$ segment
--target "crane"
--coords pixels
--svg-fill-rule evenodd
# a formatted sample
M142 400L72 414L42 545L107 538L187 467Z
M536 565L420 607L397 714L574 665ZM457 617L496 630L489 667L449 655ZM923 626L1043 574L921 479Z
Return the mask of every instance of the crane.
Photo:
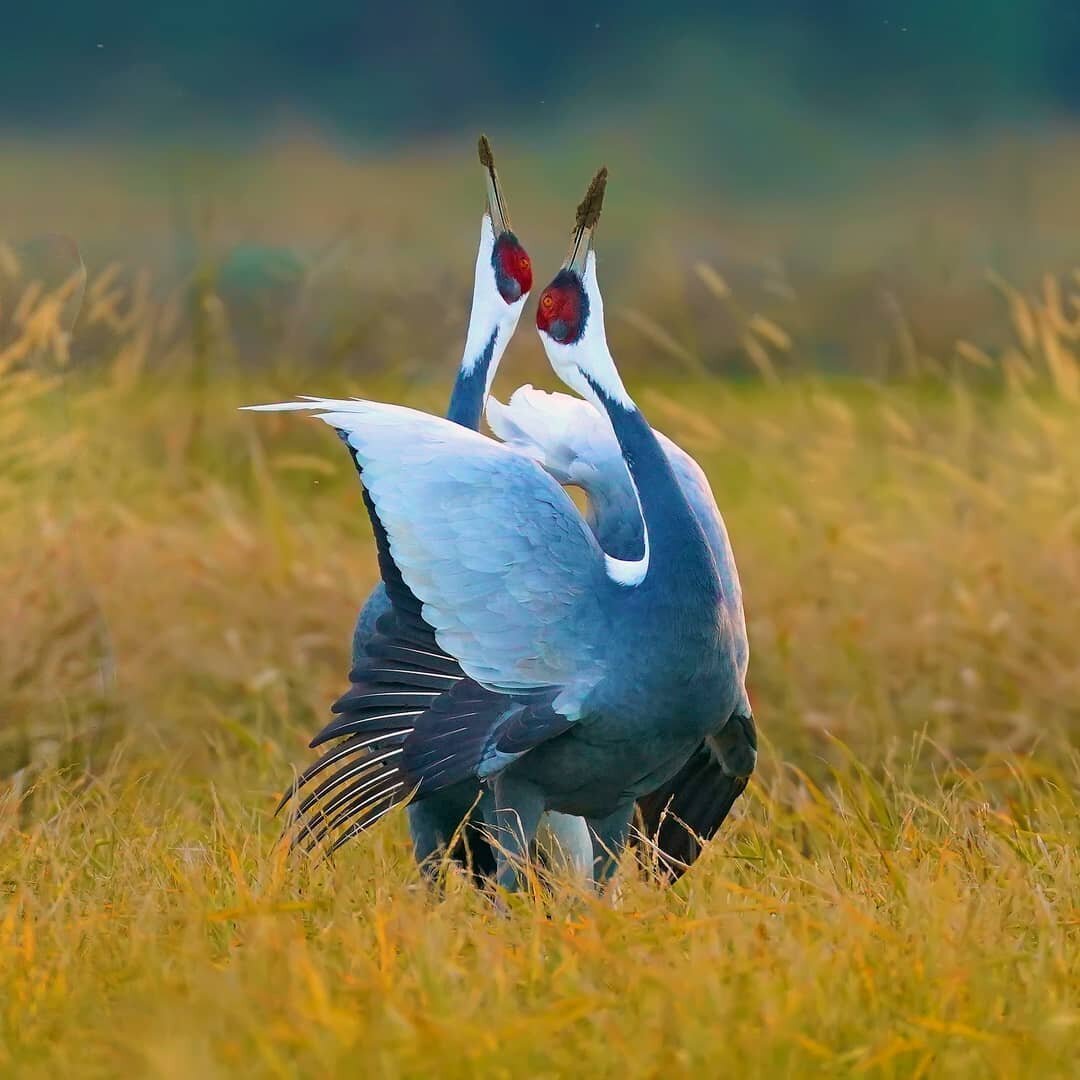
M390 609L379 618L349 692L333 706L337 716L312 743L342 739L300 778L301 788L333 768L299 806L311 845L332 834L331 851L405 801L421 801L464 780L484 780L494 795L487 822L500 833L497 880L512 887L545 811L584 817L605 857L594 868L597 881L608 877L629 834L636 799L658 791L691 763L706 739L722 747L730 724L752 732L752 717L740 670L739 636L712 548L659 440L626 391L607 346L592 241L607 178L602 169L580 207L571 254L542 296L536 320L548 358L559 377L609 421L627 469L644 539L641 555L625 559L604 550L557 480L528 457L451 422L398 406L358 400L309 399L254 408L310 410L340 432L360 471Z
M587 497L587 520L604 551L624 559L639 557L645 547L642 523L630 478L611 424L585 400L565 394L545 392L528 385L518 388L506 404L489 396L485 414L489 427L505 445L533 459L563 485L579 487ZM637 799L640 829L633 836L650 840L658 871L674 881L697 859L703 841L712 838L745 788L756 764L757 742L753 717L748 709L726 725L721 736L704 740L684 767L669 782ZM704 472L694 459L666 435L655 432L682 489L702 527L722 579L724 605L729 614L739 675L745 686L749 655L741 586L728 533Z

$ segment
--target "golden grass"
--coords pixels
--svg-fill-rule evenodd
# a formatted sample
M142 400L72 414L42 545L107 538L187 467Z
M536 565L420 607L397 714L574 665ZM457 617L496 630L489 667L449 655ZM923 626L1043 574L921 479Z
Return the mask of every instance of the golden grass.
M0 314L0 595L0 1071L7 1075L751 1076L841 1074L873 1077L1067 1075L1080 1031L1077 597L1080 593L1080 446L1076 434L1076 300L1056 284L1032 297L1007 290L1016 346L990 358L972 343L911 373L939 373L903 386L791 376L792 331L748 309L743 330L769 357L767 384L637 382L634 388L652 421L685 444L708 469L740 557L752 640L752 693L764 743L760 770L736 813L691 874L673 891L626 865L617 904L558 887L552 897L519 897L507 917L454 878L441 901L419 884L399 815L324 870L281 859L270 810L344 679L351 620L375 573L352 466L322 428L298 418L237 414L235 406L301 391L358 392L362 382L289 370L241 378L216 371L210 330L186 339L174 314L91 280L80 331L103 342L93 369L68 372L57 333L22 349L40 298ZM439 409L444 386L363 383L363 390ZM719 302L732 302L727 283L709 268L700 273ZM171 362L148 373L148 356Z

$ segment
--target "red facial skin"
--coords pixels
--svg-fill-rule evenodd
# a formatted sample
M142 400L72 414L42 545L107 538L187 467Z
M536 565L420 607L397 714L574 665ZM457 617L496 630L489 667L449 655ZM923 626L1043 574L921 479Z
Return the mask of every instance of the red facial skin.
M497 238L493 252L492 259L500 294L507 303L513 303L531 290L533 279L531 261L528 255L512 233L503 233Z
M571 344L580 339L588 313L588 303L580 282L570 271L562 271L543 292L538 305L536 321L538 328L560 344Z

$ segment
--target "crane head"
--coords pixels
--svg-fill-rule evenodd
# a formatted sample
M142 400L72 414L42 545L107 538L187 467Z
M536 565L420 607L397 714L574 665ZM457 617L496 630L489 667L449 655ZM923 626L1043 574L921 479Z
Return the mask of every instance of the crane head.
M537 328L560 345L572 345L581 339L589 315L590 303L585 284L585 279L593 237L600 216L608 174L605 166L597 172L578 208L570 250L559 272L541 295L537 312Z
M621 379L607 343L604 322L604 305L597 278L596 257L592 249L593 236L598 222L607 180L607 169L601 169L594 178L578 210L570 251L559 272L541 295L537 316L537 327L547 357L558 377L601 411L617 408L632 410L636 408Z
M487 204L486 211L494 236L494 243L491 256L491 264L499 294L507 304L514 304L532 289L532 266L530 258L511 228L506 201L497 175L490 143L486 136L481 135L478 148L480 162L485 170L487 185Z
M588 314L589 302L580 278L564 267L556 276L541 295L537 310L537 328L559 344L568 345L576 343L581 337Z

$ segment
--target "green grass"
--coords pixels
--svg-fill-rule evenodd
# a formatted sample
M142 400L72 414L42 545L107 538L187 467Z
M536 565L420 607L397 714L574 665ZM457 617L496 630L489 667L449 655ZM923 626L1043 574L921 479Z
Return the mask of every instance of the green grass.
M1013 294L1018 343L990 364L901 385L783 374L771 382L666 382L628 355L635 392L653 423L681 441L705 465L727 519L742 573L752 645L751 690L763 742L760 769L732 818L684 882L669 891L626 864L616 898L596 898L560 884L550 896L520 896L505 916L452 876L444 899L428 894L411 863L401 814L320 870L281 856L271 809L343 683L352 618L376 573L352 465L323 427L297 417L240 415L235 406L299 392L365 392L439 409L450 369L414 383L280 368L244 378L219 370L215 343L165 331L159 310L113 325L91 283L83 334L103 340L92 368L59 379L45 349L0 358L0 945L0 1071L6 1075L753 1076L859 1075L867 1077L1069 1075L1080 1030L1077 596L1080 592L1080 464L1071 331L1052 306ZM536 362L523 342L507 360L500 388Z

